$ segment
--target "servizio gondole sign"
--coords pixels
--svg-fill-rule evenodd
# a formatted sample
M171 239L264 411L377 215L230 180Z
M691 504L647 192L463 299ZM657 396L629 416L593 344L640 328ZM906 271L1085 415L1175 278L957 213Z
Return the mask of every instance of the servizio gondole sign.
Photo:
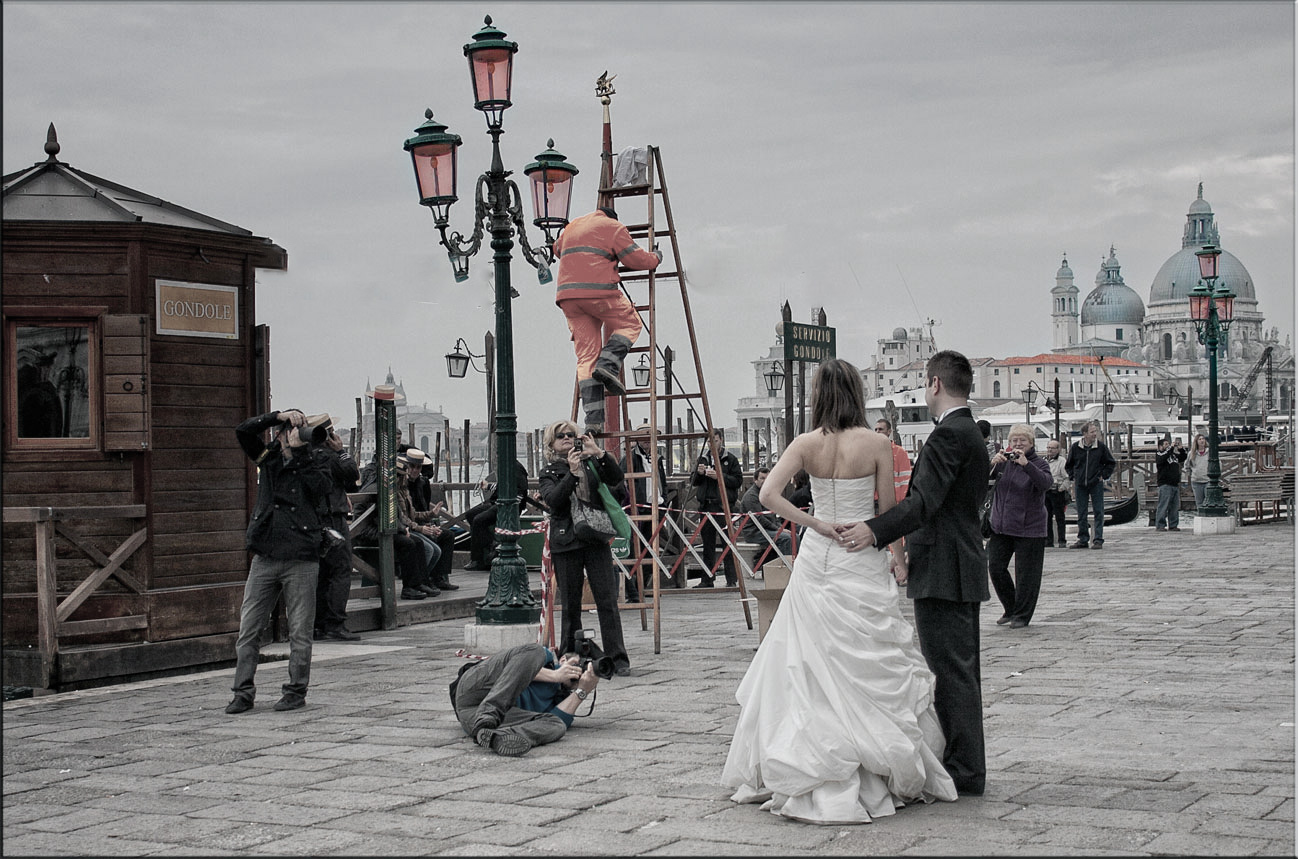
M835 327L820 326L791 322L782 322L784 351L784 360L789 361L820 362L836 356Z
M238 339L239 325L238 287L193 283L157 279L156 284L156 334Z

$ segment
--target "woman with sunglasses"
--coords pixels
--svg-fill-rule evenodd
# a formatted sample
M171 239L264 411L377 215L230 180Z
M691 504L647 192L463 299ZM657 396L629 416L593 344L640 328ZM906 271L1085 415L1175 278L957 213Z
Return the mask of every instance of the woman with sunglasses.
M592 463L600 481L614 489L624 481L624 472L614 457L600 447L590 434L580 435L571 420L553 422L544 431L543 442L549 461L540 473L539 484L542 499L550 509L549 538L551 556L562 607L562 625L558 653L575 651L575 631L581 628L582 582L584 577L589 580L598 615L602 650L613 662L616 675L629 675L629 661L624 642L617 600L619 591L610 545L607 541L584 541L573 534L572 509L575 495L599 504L598 484L587 463Z

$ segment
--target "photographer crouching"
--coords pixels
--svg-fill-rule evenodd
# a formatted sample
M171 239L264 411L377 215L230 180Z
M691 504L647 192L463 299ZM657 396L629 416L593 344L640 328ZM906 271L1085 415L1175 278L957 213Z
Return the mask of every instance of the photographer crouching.
M310 671L318 570L322 547L322 510L326 510L332 479L322 463L312 455L311 442L317 431L300 410L267 413L247 420L234 429L240 446L257 467L258 490L256 504L246 532L246 547L253 555L243 598L236 648L237 664L233 687L234 697L224 711L228 714L243 713L253 708L255 693L254 677L259 659L261 630L268 621L282 591L289 629L290 653L287 682L282 687L283 696L273 708L279 712L304 707ZM265 444L263 434L274 427L274 440Z
M496 654L480 662L465 664L450 686L450 694L457 718L465 732L479 746L503 756L521 756L534 747L560 740L571 725L578 708L595 689L599 681L600 655L593 659L569 652L558 659L550 649L538 644L524 644Z

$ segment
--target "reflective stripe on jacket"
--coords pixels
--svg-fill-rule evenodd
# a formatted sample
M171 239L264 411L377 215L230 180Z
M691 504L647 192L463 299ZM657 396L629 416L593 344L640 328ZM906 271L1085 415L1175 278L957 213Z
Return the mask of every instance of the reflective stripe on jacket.
M591 290L615 290L620 282L618 271L619 263L629 269L654 270L659 263L659 257L654 253L642 249L633 241L627 227L599 210L572 220L563 230L552 248L559 260L556 303L568 298L589 295Z

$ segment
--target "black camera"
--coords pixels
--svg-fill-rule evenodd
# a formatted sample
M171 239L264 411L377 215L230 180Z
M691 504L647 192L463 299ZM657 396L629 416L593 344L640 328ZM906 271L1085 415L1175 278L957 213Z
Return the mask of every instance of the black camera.
M579 629L574 632L575 652L580 658L579 665L583 673L588 665L592 665L595 674L602 679L608 679L614 676L615 668L612 658L604 654L602 650L594 643L594 630Z
M309 417L299 429L299 435L302 440L312 445L321 445L329 438L333 422L328 414ZM291 423L286 421L283 425L285 429L290 431L293 427Z

